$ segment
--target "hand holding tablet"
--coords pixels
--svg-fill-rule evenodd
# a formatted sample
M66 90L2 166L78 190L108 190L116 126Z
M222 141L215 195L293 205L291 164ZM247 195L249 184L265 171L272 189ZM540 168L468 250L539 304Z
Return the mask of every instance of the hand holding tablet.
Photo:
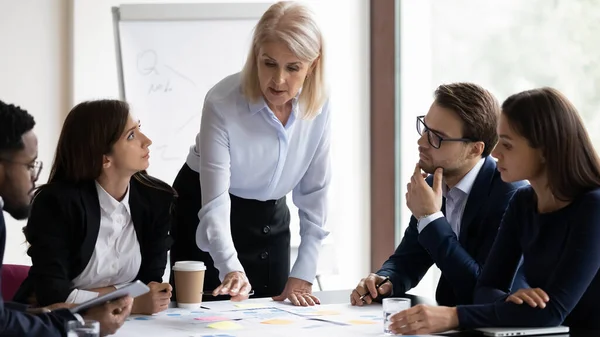
M150 291L149 287L140 281L138 280L128 285L114 291L85 302L78 305L69 310L73 313L80 313L85 311L89 309L103 304L107 302L116 300L123 297L128 296L134 298L144 294Z

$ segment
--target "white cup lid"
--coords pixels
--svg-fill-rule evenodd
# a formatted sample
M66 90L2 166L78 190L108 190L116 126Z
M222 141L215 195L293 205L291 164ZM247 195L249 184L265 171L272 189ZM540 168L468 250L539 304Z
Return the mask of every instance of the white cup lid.
M206 270L206 267L202 261L179 261L174 264L173 269L175 271L201 271Z

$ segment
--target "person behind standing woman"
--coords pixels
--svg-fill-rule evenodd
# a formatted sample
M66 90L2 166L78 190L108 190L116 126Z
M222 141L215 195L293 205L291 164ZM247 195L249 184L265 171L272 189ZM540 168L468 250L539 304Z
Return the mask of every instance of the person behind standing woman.
M14 105L0 101L0 262L4 255L6 236L4 210L18 220L26 219L30 211L30 204L35 184L42 169L42 162L38 160L38 140L33 130L35 123L34 118L26 111ZM132 304L132 297L127 297L87 310L83 315L73 314L67 309L59 309L61 305L32 310L25 305L9 302L4 302L0 294L0 336L58 337L66 335L66 322L72 320L97 320L100 324L100 332L102 336L115 333L123 324L129 315Z
M293 2L277 2L266 11L255 28L249 53L242 72L225 78L210 89L205 98L200 130L187 158L173 185L178 194L176 223L173 228L174 242L171 253L171 264L183 260L198 260L206 263L205 291L213 291L213 295L231 295L233 300L244 300L253 287L256 297L272 296L276 300L289 299L294 305L315 305L320 301L311 293L321 242L329 233L324 228L327 212L326 199L330 181L330 112L324 81L324 59L321 33L310 11L300 4ZM285 197L293 189L293 202L299 209L301 243L295 263L290 273L290 214Z
M600 330L600 312L597 307L600 296L600 170L600 161L576 109L557 89L541 88L518 93L510 97L503 103L498 128L500 142L492 154L498 159L499 170L504 181L529 180L530 186L519 189L513 197L505 214L496 239L475 290L475 302L482 304L459 306L455 308L418 306L392 316L393 332L405 334L424 334L458 328L501 327L531 327L567 325L573 330ZM513 292L508 290L522 258L521 270L530 286Z
M140 130L140 123L132 117L127 103L115 100L100 100L81 103L74 107L66 118L62 129L48 183L39 188L33 200L31 214L24 232L29 245L28 254L32 260L32 266L28 276L15 295L16 301L46 305L57 302L80 303L112 291L134 280L140 280L150 286L150 292L134 299L132 313L152 314L166 309L170 303L171 289L169 283L161 283L167 262L168 240L171 218L170 214L175 192L169 185L144 173L149 165L149 147L152 143Z

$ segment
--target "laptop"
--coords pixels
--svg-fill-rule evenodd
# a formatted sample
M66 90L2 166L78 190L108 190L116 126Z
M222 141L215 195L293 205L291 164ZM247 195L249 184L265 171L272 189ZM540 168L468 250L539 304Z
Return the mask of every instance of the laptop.
M528 328L479 328L474 330L481 332L486 336L498 337L519 336L546 335L552 334L569 333L569 327L565 326L557 326L555 327L550 327Z

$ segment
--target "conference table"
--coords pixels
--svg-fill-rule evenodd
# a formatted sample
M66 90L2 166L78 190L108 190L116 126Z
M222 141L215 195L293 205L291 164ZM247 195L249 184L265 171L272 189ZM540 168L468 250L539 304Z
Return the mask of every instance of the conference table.
M329 337L346 336L386 336L383 332L383 314L381 304L377 303L360 307L352 307L349 303L350 290L314 292L322 304L314 307L296 307L287 302L276 302L268 298L251 299L241 302L222 301L204 302L203 306L209 309L188 310L172 307L165 311L151 316L132 315L119 331L113 336L120 337L236 337L255 336L314 337L325 336ZM580 331L573 331L569 334L545 335L556 337L600 337L600 332ZM435 305L435 301L420 296L404 295L411 299L412 305L424 304ZM442 334L446 336L465 337L483 336L479 333L471 331L460 331ZM419 336L441 336L437 334Z

